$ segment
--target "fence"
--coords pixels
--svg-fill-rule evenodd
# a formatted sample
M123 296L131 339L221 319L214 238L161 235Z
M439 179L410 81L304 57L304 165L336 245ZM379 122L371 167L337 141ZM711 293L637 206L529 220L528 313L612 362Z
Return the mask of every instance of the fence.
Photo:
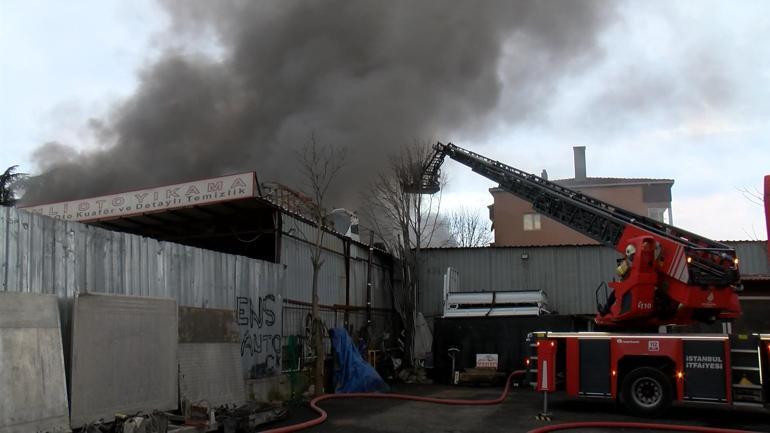
M174 298L179 306L235 310L241 331L244 371L265 371L266 357L272 354L276 365L266 371L279 370L281 355L282 339L290 335L305 336L312 277L310 234L315 228L286 214L281 245L281 263L274 263L211 251L98 228L78 223L59 220L0 206L0 291L8 291L55 294L59 300L66 355L72 300L79 293L101 293ZM368 246L328 233L324 251L325 264L321 272L319 292L323 320L328 327L349 323L350 329L359 330L366 325L367 273L372 272L371 304L372 334L378 335L389 325L392 295L388 255L378 252L368 259ZM260 347L259 356L253 348L264 338L262 315L279 326L280 332L270 331L270 343Z

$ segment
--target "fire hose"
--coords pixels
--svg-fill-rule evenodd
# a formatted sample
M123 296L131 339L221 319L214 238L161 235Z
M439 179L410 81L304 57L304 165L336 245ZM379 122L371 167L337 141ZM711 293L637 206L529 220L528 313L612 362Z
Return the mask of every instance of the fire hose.
M494 405L502 403L509 396L512 378L525 374L525 370L515 370L508 377L503 391L499 398L486 400L448 399L425 397L404 394L364 393L325 394L310 400L310 406L319 416L313 419L295 424L262 431L262 433L288 433L300 431L323 423L328 417L328 413L317 405L324 400L356 398L405 400L448 405L462 405L473 406ZM700 433L749 433L739 430L677 425L629 422L575 422L550 425L532 430L528 433L546 433L555 431L585 428L618 428L681 431Z
M511 384L512 379L516 376L525 374L525 370L516 370L510 374L506 380L506 384L502 393L499 398L488 400L479 400L445 399L401 394L367 393L326 394L315 398L310 401L310 407L321 416L311 420L288 426L280 427L263 431L262 433L288 433L298 431L318 425L324 422L328 416L326 412L317 405L321 401L333 399L352 398L390 399L416 401L448 405L494 405L503 402L507 397L510 392Z

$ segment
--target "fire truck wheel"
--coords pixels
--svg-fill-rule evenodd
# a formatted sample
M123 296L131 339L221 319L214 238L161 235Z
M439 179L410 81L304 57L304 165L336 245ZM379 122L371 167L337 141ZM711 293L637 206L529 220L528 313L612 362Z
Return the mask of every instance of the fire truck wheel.
M671 383L665 375L660 371L656 369L648 367L641 367L633 370L625 376L622 383L621 402L628 410L636 415L643 416L658 416L667 410L671 403L672 397L672 387Z

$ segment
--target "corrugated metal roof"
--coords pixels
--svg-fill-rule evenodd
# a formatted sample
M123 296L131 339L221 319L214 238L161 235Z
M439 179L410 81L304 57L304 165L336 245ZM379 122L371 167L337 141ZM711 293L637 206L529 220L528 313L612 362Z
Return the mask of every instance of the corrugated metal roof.
M292 225L296 221L304 223L307 227L315 228L313 220L299 213L293 211L285 207L278 203L271 201L269 197L254 197L257 199L272 206L276 209L282 212L285 218L288 217ZM329 227L325 227L324 231L330 235L340 239L344 239L362 248L368 249L369 247L364 241L353 239ZM388 252L375 246L374 249L384 254L389 254Z

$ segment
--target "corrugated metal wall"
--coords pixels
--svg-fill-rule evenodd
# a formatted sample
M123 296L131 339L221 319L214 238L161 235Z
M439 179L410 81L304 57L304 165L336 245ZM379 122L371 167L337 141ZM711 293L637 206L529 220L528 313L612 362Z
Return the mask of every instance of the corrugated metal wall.
M312 272L310 257L314 227L290 215L284 215L280 265L106 230L17 211L12 208L0 207L0 290L56 294L61 299L71 299L78 291L175 298L181 306L221 308L235 308L236 295L251 287L283 286L275 289L284 299L309 303ZM594 290L599 283L613 278L616 253L610 249L598 246L562 246L558 247L443 249L423 250L420 268L420 306L427 318L441 314L442 278L448 266L459 270L461 291L540 289L548 293L553 308L564 314L592 314L595 309ZM343 306L345 302L345 240L339 236L327 234L324 238L324 263L319 282L321 304ZM378 309L390 309L392 305L392 286L388 257L378 252L374 255L372 301L376 328L381 328L390 317ZM350 242L350 306L365 308L368 265L368 247ZM766 241L727 242L737 249L743 274L770 274L766 251ZM300 305L284 310L284 335L303 335L308 307ZM322 314L327 326L343 325L344 309L325 309ZM366 323L364 311L349 311L350 324L357 330Z
M767 250L767 241L728 241L723 243L725 243L736 249L737 256L740 260L740 270L743 275L770 275L770 263L768 263Z
M61 299L72 299L76 293L94 292L141 296L172 297L183 306L235 309L236 293L246 293L253 287L270 288L272 293L282 293L283 266L277 264L190 247L97 228L74 222L67 222L0 206L0 288L4 291L12 291L55 294Z
M601 246L555 246L517 248L513 247L428 249L422 252L420 271L420 307L427 318L442 315L443 276L448 266L458 270L460 278L460 291L544 290L548 295L551 307L562 314L593 314L596 310L595 289L603 281L611 281L615 274L615 262L619 256L614 250ZM766 241L725 242L735 248L741 264L741 274L770 274L766 249Z
M320 303L328 307L322 309L322 318L327 327L343 326L345 317L346 295L346 265L345 244L349 243L349 302L348 321L354 330L359 330L367 323L365 314L368 268L368 247L348 240L342 237L328 233L323 236L322 266L319 277L319 295ZM284 299L290 302L311 303L312 271L311 254L316 232L315 227L291 215L285 214L281 217L283 221L280 258L287 271L285 281ZM389 257L381 252L375 251L372 262L373 284L372 288L373 326L376 334L391 317L382 310L390 310L392 306L392 289ZM295 304L287 305L284 311L284 335L301 335L305 332L307 316L310 311L310 306Z
M172 297L182 306L209 308L236 309L237 296L250 296L255 299L261 294L270 293L283 297L282 334L305 336L306 320L311 307L300 303L311 303L312 266L310 258L314 227L289 215L284 215L280 264L220 253L97 228L79 223L63 221L0 206L0 291L11 291L56 294L60 301L65 334L71 319L69 305L77 293L93 292L141 296ZM327 326L342 326L345 318L346 269L343 237L326 233L324 237L324 261L319 280L320 304L332 307L322 309L322 318ZM368 248L350 241L350 305L360 309L348 312L349 324L357 331L367 323L365 314L368 264ZM391 292L389 256L378 251L373 257L373 334L378 336L390 320ZM285 301L300 301L293 305Z
M551 309L563 314L592 314L596 310L595 293L597 285L612 279L617 255L613 250L599 246L566 246L562 247L497 248L467 248L431 249L423 251L420 270L420 307L426 317L440 316L442 312L443 276L448 266L457 269L460 277L459 291L483 291L542 290L547 293Z

